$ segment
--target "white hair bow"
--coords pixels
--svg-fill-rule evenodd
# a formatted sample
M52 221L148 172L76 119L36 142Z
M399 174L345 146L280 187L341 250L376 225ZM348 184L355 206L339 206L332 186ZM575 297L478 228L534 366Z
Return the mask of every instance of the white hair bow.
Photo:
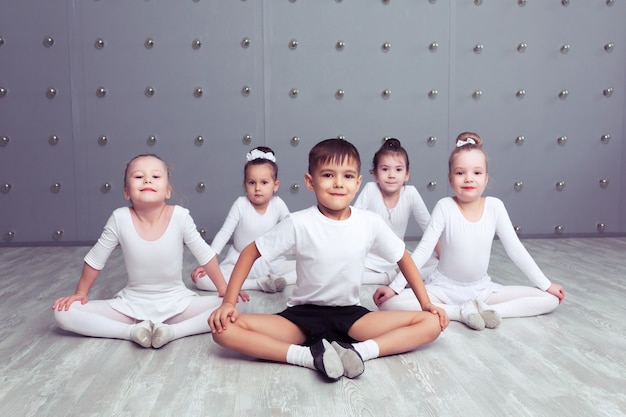
M246 157L247 161L251 161L257 159L265 159L269 160L273 162L277 162L275 157L272 153L268 152L264 152L257 149L253 149L253 150L247 153Z
M456 145L456 147L461 147L465 145L470 144L475 145L476 143L476 141L472 138L470 137L465 140L459 140Z

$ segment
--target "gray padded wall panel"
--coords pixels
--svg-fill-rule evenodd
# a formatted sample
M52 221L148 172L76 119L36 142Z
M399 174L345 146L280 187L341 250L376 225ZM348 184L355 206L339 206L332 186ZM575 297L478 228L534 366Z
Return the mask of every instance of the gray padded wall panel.
M355 143L361 152L364 180L369 182L371 157L385 137L399 137L411 156L411 179L431 210L438 199L449 194L446 163L455 135L467 129L482 135L490 160L489 194L503 198L515 224L525 236L596 235L601 223L605 234L626 233L626 185L623 179L626 85L626 3L619 1L502 0L494 1L379 0L149 1L36 2L29 0L2 5L0 24L0 244L88 243L96 239L112 209L127 203L122 199L122 178L125 162L138 153L156 153L171 164L176 203L187 206L209 241L218 230L235 198L243 193L242 178L246 151L257 145L274 147L280 164L281 195L293 211L315 202L302 183L309 148L322 138L343 137ZM406 236L422 235L413 221ZM555 185L562 180L566 187L559 192ZM517 192L514 183L524 183Z

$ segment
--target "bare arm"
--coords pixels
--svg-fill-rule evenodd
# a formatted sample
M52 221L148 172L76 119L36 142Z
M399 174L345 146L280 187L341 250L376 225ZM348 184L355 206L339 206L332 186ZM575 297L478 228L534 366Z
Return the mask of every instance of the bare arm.
M53 304L52 308L60 311L64 310L67 311L72 303L79 300L84 305L88 300L87 296L91 287L98 277L100 271L92 267L85 262L83 266L83 270L75 291L73 295L68 296L57 299Z
M434 305L430 300L428 293L425 287L421 276L410 254L406 250L403 256L398 262L398 265L402 273L406 278L420 304L422 311L430 311L431 313L439 315L440 326L443 331L449 323L449 319L443 309Z
M218 291L219 296L223 296L226 292L227 284L218 263L217 256L214 256L208 263L202 266L202 268L205 273L211 280L215 285ZM240 290L239 295L243 301L249 301L250 297L246 292Z
M229 322L236 322L238 315L235 305L242 286L254 263L261 255L258 250L255 243L253 241L242 251L232 272L221 306L212 312L208 320L208 323L212 331L220 333L226 329Z

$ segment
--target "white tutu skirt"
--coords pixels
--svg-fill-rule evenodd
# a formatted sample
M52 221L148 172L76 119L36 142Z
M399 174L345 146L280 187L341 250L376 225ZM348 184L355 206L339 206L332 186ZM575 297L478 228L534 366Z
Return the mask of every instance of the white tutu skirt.
M497 292L502 285L493 282L488 274L476 281L470 282L461 282L450 279L445 276L436 268L425 280L425 286L428 292L433 296L438 298L442 303L452 305L459 305L466 301L475 299L485 302L493 292Z

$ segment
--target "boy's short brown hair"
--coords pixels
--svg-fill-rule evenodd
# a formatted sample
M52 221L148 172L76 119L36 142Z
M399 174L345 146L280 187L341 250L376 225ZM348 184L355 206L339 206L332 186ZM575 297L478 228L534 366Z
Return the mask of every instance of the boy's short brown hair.
M315 145L309 152L309 158L308 173L312 175L314 172L320 165L331 162L340 164L347 160L353 159L358 164L358 171L360 174L361 162L359 152L353 144L343 139L332 138L330 139L323 140Z

